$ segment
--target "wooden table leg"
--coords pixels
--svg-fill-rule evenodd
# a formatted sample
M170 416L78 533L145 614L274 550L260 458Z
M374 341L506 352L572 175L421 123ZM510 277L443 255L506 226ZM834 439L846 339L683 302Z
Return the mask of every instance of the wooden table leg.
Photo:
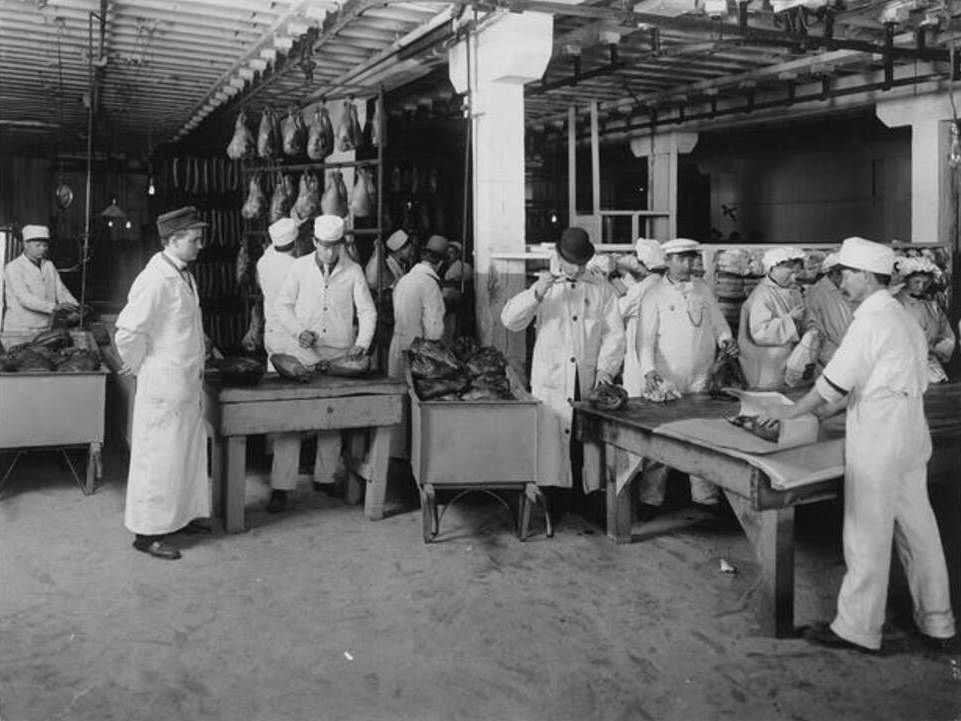
M608 445L602 448L603 469L606 498L607 520L607 534L610 539L619 544L630 543L632 538L633 509L631 495L631 484L627 482L619 492L617 486L618 467L632 462L628 453L618 448Z
M365 515L370 520L378 520L383 518L386 493L391 433L393 426L378 426L372 431L373 435L369 449L370 475L366 491L365 504Z
M246 436L227 436L226 441L226 464L224 484L224 524L226 533L238 533L245 530L244 516L245 506L246 456Z
M360 502L364 492L364 477L354 469L362 465L366 447L366 433L363 429L358 428L350 430L346 464L347 470L344 494L345 502L350 505L356 505Z
M794 507L757 511L752 508L748 499L725 491L727 497L756 553L760 565L761 585L759 621L763 630L780 638L796 636L794 625L794 522L795 514Z
M211 503L212 515L219 515L225 521L223 505L224 487L226 483L223 472L224 453L223 440L212 428L208 428L209 457L211 492Z

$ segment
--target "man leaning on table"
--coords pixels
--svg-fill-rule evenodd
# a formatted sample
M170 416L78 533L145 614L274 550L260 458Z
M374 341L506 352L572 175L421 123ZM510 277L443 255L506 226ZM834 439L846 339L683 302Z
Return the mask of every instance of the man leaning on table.
M836 617L830 625L818 624L804 634L811 643L872 653L880 651L889 578L892 540L903 564L914 605L914 620L926 646L943 650L955 633L945 558L937 524L927 493L927 464L932 448L922 397L927 385L927 342L918 324L887 291L895 256L889 247L860 238L849 238L843 242L838 261L842 274L842 294L857 305L852 322L841 343L812 390L795 405L786 409L783 417L795 417L821 409L825 404L846 405L843 547L847 569L838 596Z

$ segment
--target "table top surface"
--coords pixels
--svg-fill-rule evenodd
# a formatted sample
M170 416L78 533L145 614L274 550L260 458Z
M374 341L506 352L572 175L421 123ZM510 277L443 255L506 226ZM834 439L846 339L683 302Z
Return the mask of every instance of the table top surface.
M630 398L626 407L617 411L607 411L594 408L584 401L575 402L574 407L586 416L610 421L645 431L651 431L661 425L675 421L694 418L725 418L737 415L740 403L732 399L712 399L708 394L693 394L668 403L654 403L637 397ZM961 382L931 385L924 397L926 415L932 431L961 429ZM803 396L807 389L802 388L783 391L787 396L795 399ZM837 424L839 419L831 419L831 425Z
M216 375L208 373L205 379L205 385L209 394L222 403L247 402L259 402L277 400L291 400L364 395L404 395L407 391L407 385L402 381L396 378L375 374L358 378L323 375L317 374L306 384L284 378L276 373L267 373L258 384L251 386L225 386Z

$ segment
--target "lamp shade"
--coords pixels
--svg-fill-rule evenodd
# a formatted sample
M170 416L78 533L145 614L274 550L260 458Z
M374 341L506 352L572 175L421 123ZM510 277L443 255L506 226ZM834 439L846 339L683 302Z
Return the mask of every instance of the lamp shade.
M124 220L126 216L122 209L117 204L116 198L113 198L111 202L101 213L101 215L109 220Z

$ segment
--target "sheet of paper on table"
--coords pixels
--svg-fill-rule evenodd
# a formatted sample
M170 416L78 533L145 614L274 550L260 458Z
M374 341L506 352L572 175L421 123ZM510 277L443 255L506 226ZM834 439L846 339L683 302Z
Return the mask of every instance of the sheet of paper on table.
M777 410L794 405L793 401L777 391L748 391L726 387L724 390L739 399L741 404L739 415L748 416L777 417ZM818 440L819 422L813 414L806 414L800 417L780 420L777 444L778 449L787 449L814 443Z

